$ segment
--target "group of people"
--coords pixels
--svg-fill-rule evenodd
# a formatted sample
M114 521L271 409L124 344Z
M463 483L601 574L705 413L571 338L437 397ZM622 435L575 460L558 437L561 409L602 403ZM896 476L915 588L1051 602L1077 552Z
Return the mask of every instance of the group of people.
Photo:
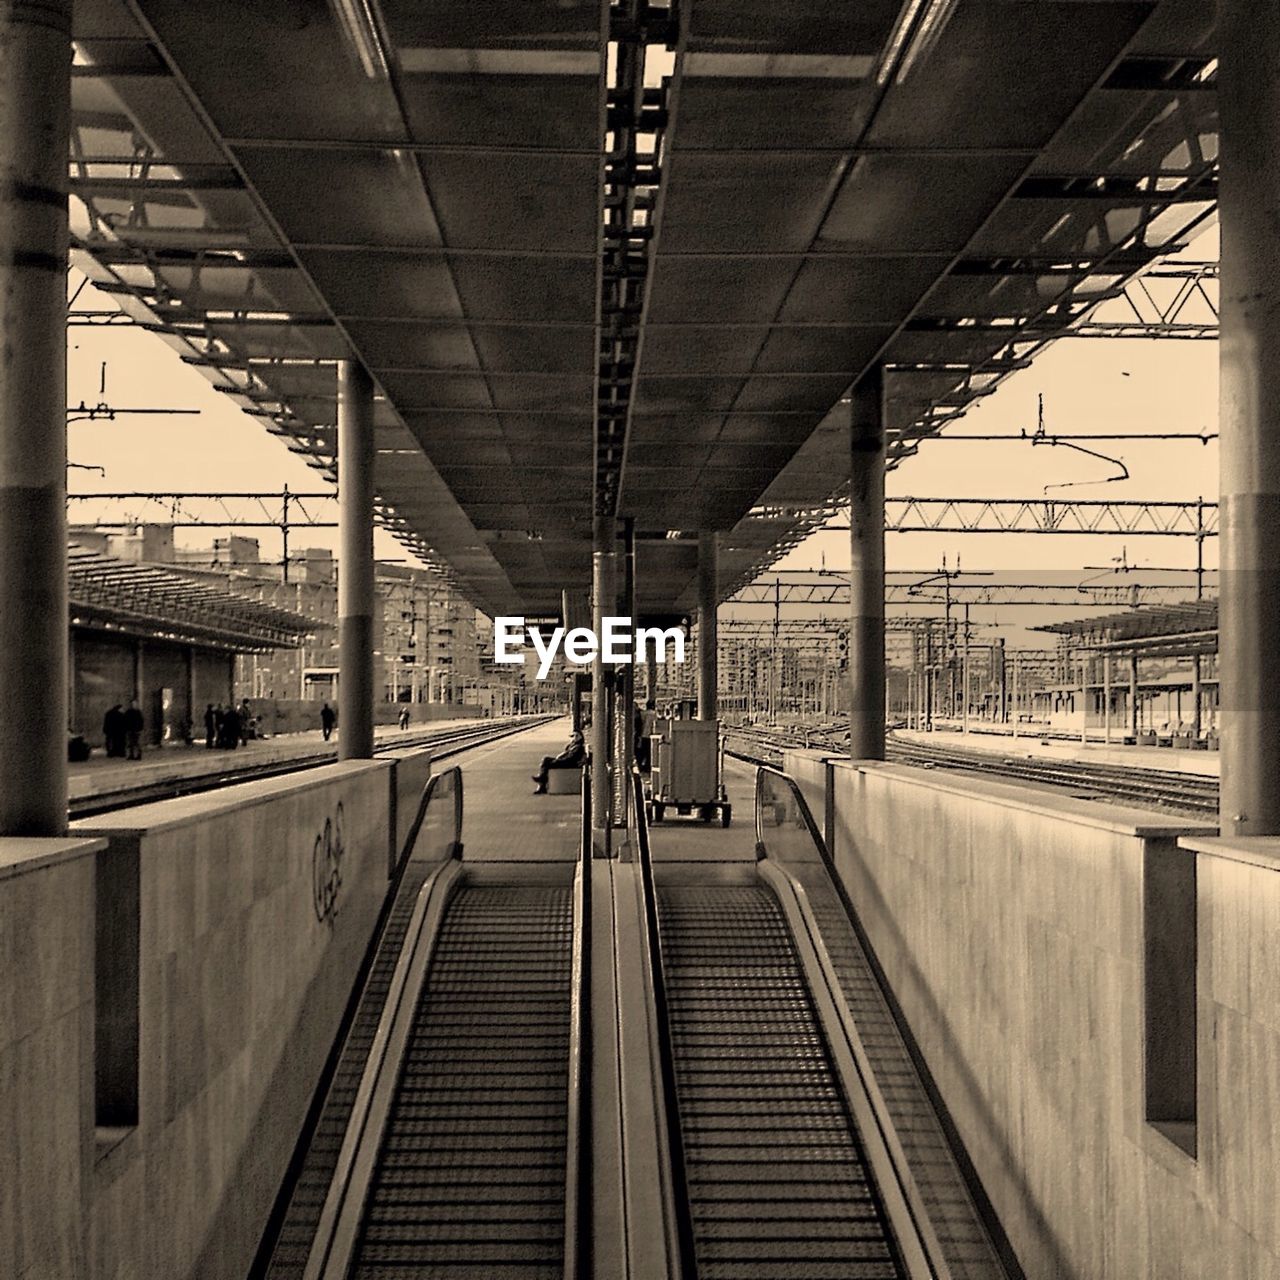
M104 714L103 733L107 757L137 760L142 759L142 736L145 726L145 720L136 700L131 700L127 708L120 703L115 704Z
M204 714L205 744L207 749L233 750L247 744L252 720L250 705L246 699L238 706L208 703Z

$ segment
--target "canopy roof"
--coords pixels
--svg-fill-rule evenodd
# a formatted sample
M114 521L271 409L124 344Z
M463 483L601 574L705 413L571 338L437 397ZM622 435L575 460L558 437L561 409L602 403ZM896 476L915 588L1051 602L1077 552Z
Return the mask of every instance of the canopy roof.
M1212 7L1192 0L869 0L841 6L810 0L685 0L669 9L589 0L345 0L204 5L172 0L86 0L76 6L74 229L84 268L135 318L158 328L220 387L324 471L333 472L336 358L359 358L379 384L377 488L384 519L489 612L546 612L589 582L592 511L635 519L641 607L660 612L687 604L698 529L722 531L721 594L725 596L820 521L849 471L844 394L873 363L887 363L891 457L901 457L1213 214L1216 144Z
M69 589L72 625L95 625L238 652L251 652L300 646L308 635L329 624L210 586L176 571L108 556L92 549L72 544L69 548Z
M1216 600L1202 600L1167 606L1140 609L1048 624L1034 629L1064 636L1080 642L1120 646L1127 643L1149 641L1154 639L1205 638L1205 633L1216 632L1218 621L1218 604Z

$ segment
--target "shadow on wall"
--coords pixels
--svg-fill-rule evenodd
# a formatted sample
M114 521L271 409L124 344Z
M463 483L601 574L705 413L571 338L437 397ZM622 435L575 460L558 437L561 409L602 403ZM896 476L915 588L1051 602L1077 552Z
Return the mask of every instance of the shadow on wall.
M1012 1147L999 1136L1001 1131L998 1117L987 1104L974 1073L963 1056L944 1009L933 996L925 976L914 961L906 937L897 926L891 908L879 890L869 868L857 853L856 842L837 827L842 854L859 865L861 890L858 894L845 886L860 915L867 915L858 898L869 898L881 927L891 935L897 961L891 986L894 1002L902 1009L904 986L925 1011L942 1042L942 1051L951 1068L949 1075L963 1092L967 1112L979 1120L986 1141L1002 1164L1006 1176L1017 1188L1027 1219L1035 1228L1044 1252L1052 1259L1053 1275L1071 1276L1071 1264L1048 1218L1035 1200L1030 1183L1020 1174L1017 1156ZM890 974L867 938L867 945L874 963L887 978ZM953 1100L947 1109L954 1114L957 1109ZM931 1077L934 1073L926 1060L925 1065ZM839 853L834 858L839 868Z

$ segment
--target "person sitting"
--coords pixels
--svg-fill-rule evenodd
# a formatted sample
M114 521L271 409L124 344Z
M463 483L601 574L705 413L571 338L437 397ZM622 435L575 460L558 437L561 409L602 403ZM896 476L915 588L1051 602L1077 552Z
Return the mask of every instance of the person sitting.
M581 768L587 757L587 753L582 732L575 729L563 750L556 756L544 756L540 764L538 772L531 776L536 785L534 794L544 794L547 788L548 772L553 769Z

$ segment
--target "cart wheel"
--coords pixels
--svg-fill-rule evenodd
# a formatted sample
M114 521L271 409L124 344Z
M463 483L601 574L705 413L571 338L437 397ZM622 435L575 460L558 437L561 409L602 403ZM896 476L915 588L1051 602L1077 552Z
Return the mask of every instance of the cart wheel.
M663 821L665 809L664 805L655 802L652 807L653 822L658 823Z
M700 806L699 815L700 819L705 823L710 823L715 811L713 806L709 805Z
M731 805L726 804L721 806L720 815L722 828L729 828L731 820Z

